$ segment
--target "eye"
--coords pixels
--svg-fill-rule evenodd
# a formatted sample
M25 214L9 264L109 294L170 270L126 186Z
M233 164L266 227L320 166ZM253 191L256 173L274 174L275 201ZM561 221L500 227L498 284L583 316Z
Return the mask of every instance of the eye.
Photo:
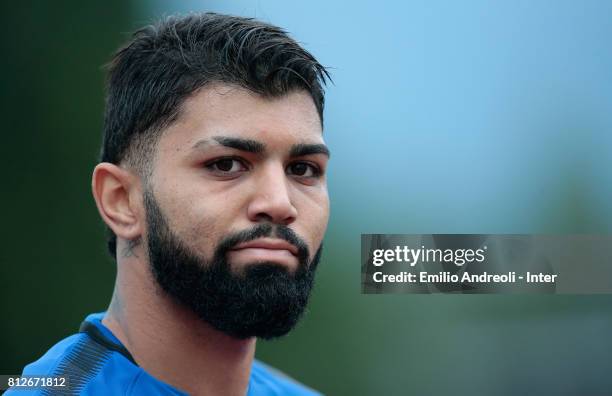
M227 157L215 160L206 164L205 167L213 172L220 174L228 174L247 171L248 169L244 163L244 162L236 158Z
M288 173L295 176L302 177L310 178L319 177L321 173L320 169L316 166L307 162L296 162L289 165L287 169Z

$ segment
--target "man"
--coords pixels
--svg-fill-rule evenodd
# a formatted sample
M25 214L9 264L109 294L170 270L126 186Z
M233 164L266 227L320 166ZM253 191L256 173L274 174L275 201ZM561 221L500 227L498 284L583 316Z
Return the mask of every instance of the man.
M253 359L257 337L268 339L282 336L291 330L306 307L330 211L325 173L329 154L322 137L323 87L329 77L325 69L281 29L254 20L209 13L169 18L135 32L130 42L115 54L109 69L102 156L92 175L92 191L100 214L109 229L109 249L117 263L116 284L108 312L88 315L79 332L53 346L42 358L26 367L23 374L67 377L67 394L310 395L314 392Z

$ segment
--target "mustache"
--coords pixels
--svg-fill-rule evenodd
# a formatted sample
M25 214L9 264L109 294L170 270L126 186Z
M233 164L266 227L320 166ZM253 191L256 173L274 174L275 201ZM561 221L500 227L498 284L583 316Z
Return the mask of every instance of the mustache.
M217 250L217 256L224 256L230 250L239 244L251 241L260 238L274 236L287 242L294 246L297 250L297 257L300 262L306 262L309 257L309 250L303 239L296 234L293 230L286 226L282 225L272 225L267 223L257 225L252 228L234 233L227 236L219 243Z

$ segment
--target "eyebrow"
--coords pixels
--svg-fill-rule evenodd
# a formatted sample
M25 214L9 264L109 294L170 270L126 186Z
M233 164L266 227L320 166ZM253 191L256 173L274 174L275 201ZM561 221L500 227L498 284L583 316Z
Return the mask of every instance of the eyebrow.
M309 155L316 154L322 154L330 158L330 152L326 145L322 144L297 144L293 145L290 151L290 157L296 157Z
M263 143L255 140L223 136L215 136L211 139L223 146L247 152L256 153L264 153L266 150L266 145ZM330 158L330 152L325 144L308 144L302 143L293 145L290 150L290 157L296 157L317 154L322 154ZM194 144L193 148L198 148L210 144L210 140L201 140Z
M233 148L238 150L243 151L254 153L263 153L265 150L265 145L262 143L254 140L248 139L230 137L216 136L212 138L220 144L226 147Z

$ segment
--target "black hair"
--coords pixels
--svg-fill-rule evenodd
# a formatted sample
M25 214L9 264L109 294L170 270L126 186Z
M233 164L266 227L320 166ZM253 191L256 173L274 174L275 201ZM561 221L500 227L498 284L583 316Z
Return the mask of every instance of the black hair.
M210 83L223 83L235 85L266 97L279 97L293 91L304 90L310 94L323 124L324 93L323 89L330 77L326 69L307 51L278 27L252 19L213 13L200 13L181 16L170 16L134 32L130 41L117 51L108 66L107 92L103 131L103 143L100 160L116 164L124 163L135 168L143 178L147 178L156 144L164 129L179 117L183 102L197 90ZM108 250L116 258L116 235L109 229Z

